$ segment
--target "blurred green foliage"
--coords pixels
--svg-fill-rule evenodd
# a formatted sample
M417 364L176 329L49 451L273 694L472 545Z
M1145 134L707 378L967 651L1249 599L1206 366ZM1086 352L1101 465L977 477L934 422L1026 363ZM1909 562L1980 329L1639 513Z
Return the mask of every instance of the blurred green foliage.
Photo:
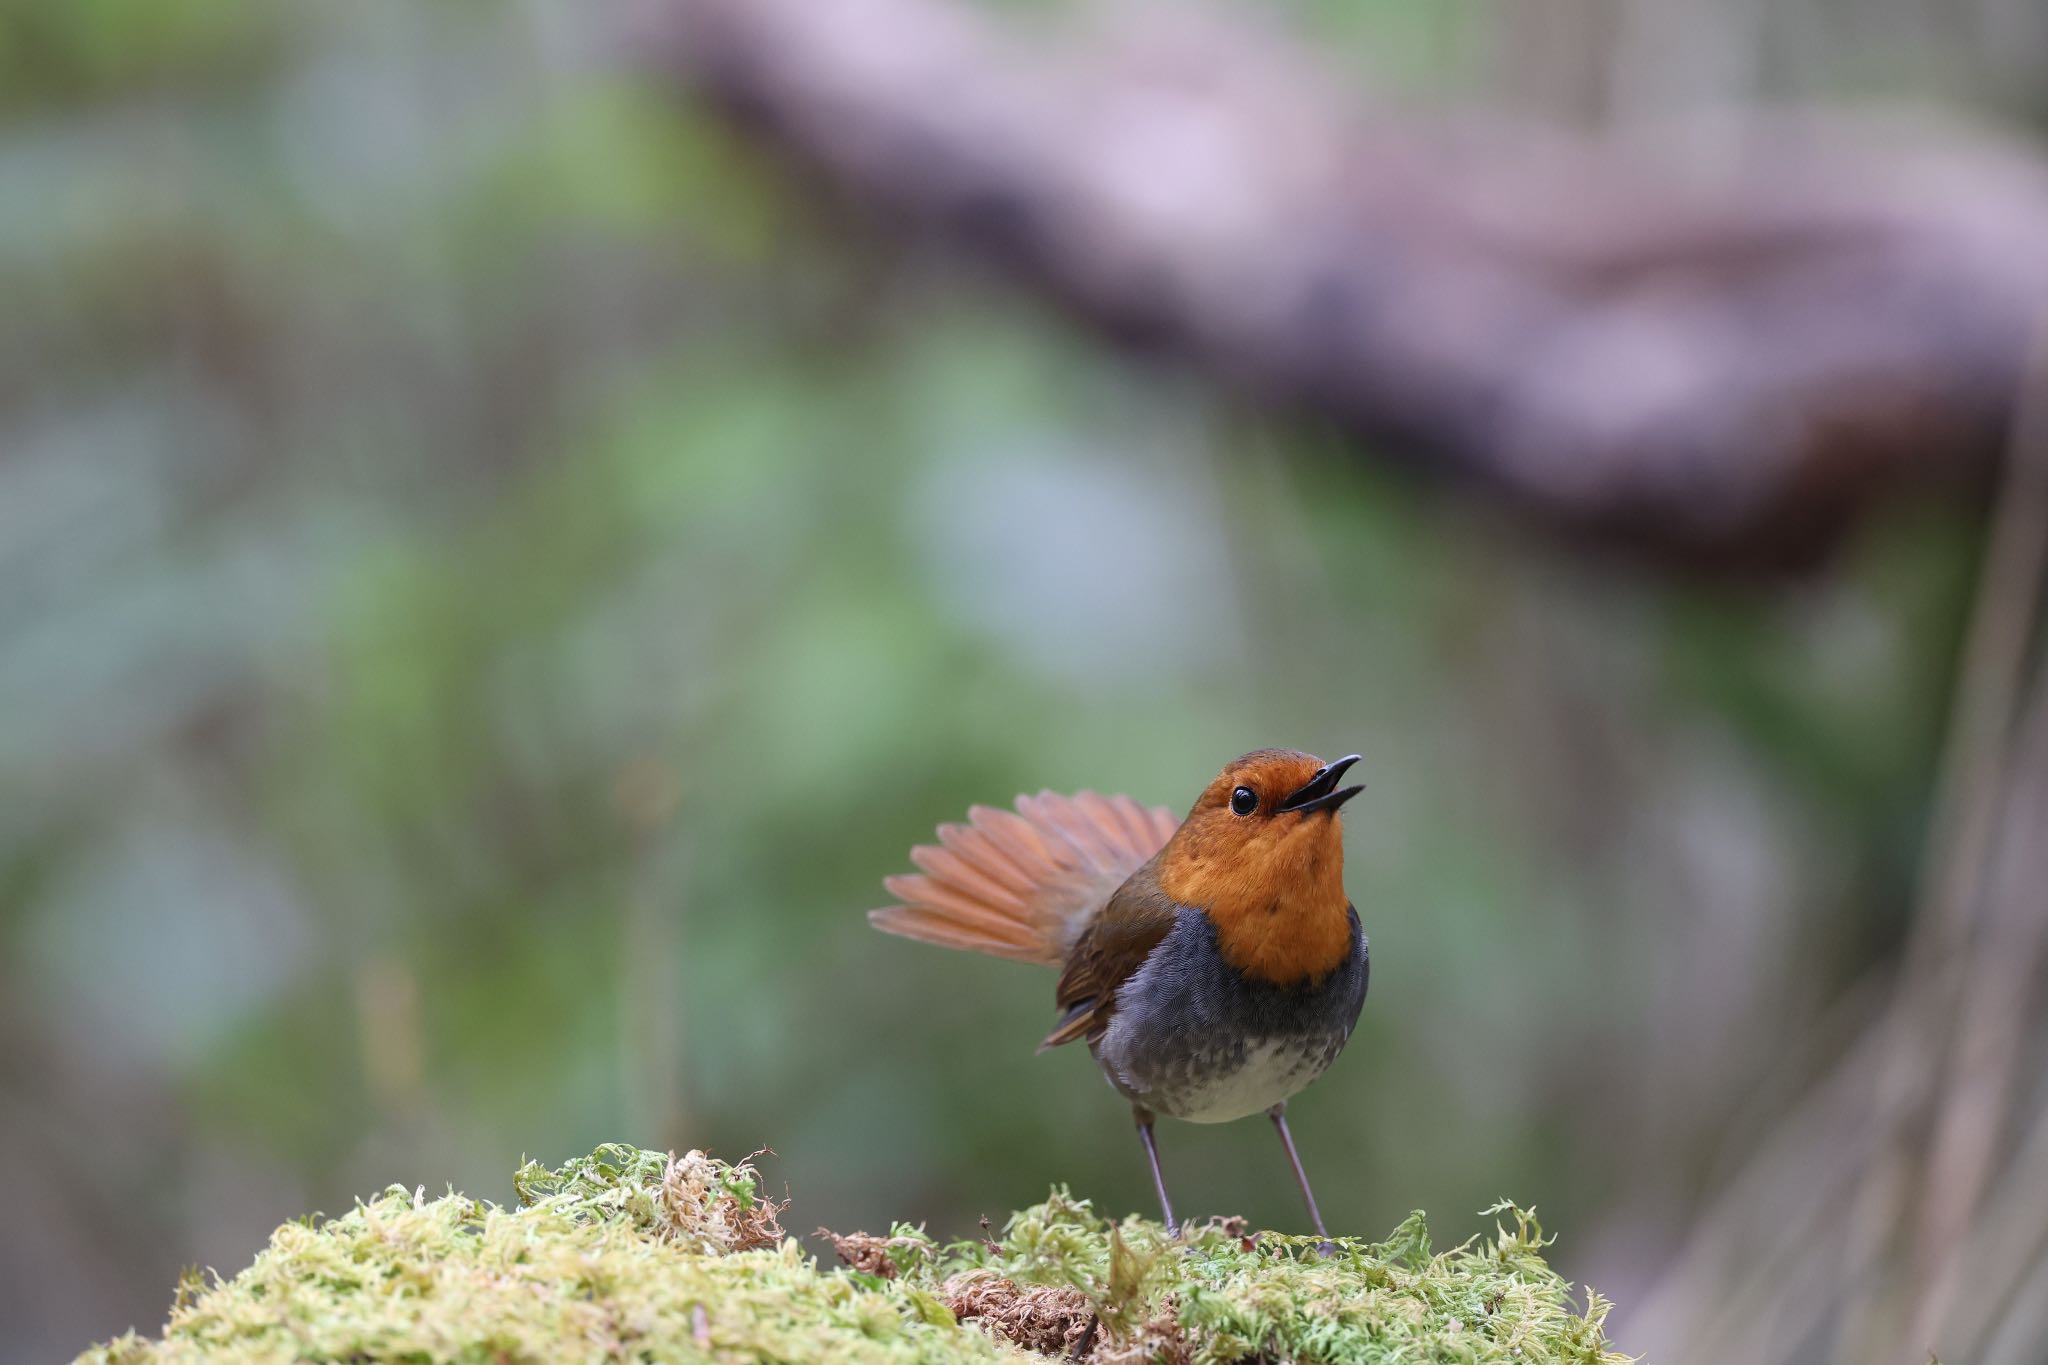
M1182 806L1228 757L1261 744L1364 753L1368 793L1348 808L1349 883L1374 944L1374 988L1351 1054L1295 1107L1304 1153L1337 1228L1387 1227L1411 1206L1468 1210L1508 1188L1552 1211L1593 1277L1674 1235L1742 1112L1813 1063L1781 1051L1880 956L1903 909L1975 531L1956 508L1881 515L1832 572L1801 584L1703 585L1533 542L1494 514L1386 474L1356 450L1094 342L943 252L890 239L712 119L623 74L603 49L610 7L28 0L0 20L0 1161L48 1174L0 1232L0 1311L24 1360L155 1320L179 1264L240 1265L278 1219L389 1181L492 1191L521 1155L587 1150L601 1140L776 1153L765 1169L836 1227L922 1219L944 1237L1065 1181L1111 1212L1150 1206L1127 1115L1079 1053L1033 1057L1050 1005L1047 975L883 939L860 916L935 823L1024 789L1098 787ZM1484 63L1481 10L1302 6L1301 14L1391 80L1432 88ZM1263 1124L1162 1132L1165 1165L1187 1207L1295 1227L1295 1194Z

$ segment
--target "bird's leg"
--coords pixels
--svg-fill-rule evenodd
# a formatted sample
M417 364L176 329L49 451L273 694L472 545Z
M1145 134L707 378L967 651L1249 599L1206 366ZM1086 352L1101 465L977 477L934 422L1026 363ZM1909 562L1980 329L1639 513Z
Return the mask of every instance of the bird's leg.
M1133 1114L1148 1161L1169 1236L1178 1236L1178 1227L1166 1189L1157 1154L1153 1131L1154 1114L1141 1106L1133 1106Z
M1317 1234L1323 1238L1325 1250L1333 1250L1308 1179L1301 1163L1285 1117L1286 1102L1282 1101L1271 1107L1267 1112L1275 1126Z

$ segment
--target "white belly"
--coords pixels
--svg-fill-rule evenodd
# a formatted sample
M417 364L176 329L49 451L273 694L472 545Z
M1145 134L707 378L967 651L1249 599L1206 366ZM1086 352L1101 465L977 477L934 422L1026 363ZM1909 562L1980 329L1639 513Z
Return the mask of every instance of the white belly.
M1231 1069L1201 1068L1177 1086L1163 1087L1152 1094L1151 1103L1160 1112L1185 1121L1201 1123L1227 1122L1265 1111L1304 1089L1327 1067L1330 1051L1325 1045L1294 1037L1267 1040L1247 1048L1242 1064Z

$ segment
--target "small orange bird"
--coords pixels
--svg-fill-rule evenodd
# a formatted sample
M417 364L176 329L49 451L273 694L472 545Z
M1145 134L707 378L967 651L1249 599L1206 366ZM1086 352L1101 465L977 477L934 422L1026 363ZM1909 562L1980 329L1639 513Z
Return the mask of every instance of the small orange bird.
M1152 1134L1156 1113L1195 1122L1222 1122L1264 1111L1273 1121L1318 1235L1328 1236L1285 1120L1286 1101L1327 1069L1349 1039L1368 989L1368 944L1343 887L1339 808L1363 788L1338 786L1357 754L1328 764L1296 750L1259 750L1229 763L1177 825L1168 809L1088 792L1017 797L1015 811L973 806L968 823L939 826L939 845L913 848L911 859L921 872L886 878L885 888L902 903L870 912L876 928L921 941L1062 968L1055 997L1059 1019L1040 1051L1084 1039L1109 1084L1130 1101L1169 1232L1177 1230Z

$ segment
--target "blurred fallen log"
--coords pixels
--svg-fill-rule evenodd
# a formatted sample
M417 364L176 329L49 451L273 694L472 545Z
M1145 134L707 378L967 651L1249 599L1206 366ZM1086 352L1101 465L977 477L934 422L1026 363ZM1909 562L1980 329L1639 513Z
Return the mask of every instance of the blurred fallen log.
M1789 120L1754 125L1703 165L1505 124L1426 125L1368 114L1302 55L1268 35L1153 9L1075 34L1041 15L1034 29L949 0L671 0L642 54L735 112L895 224L943 232L1005 263L1117 338L1185 358L1264 399L1332 417L1370 452L1450 474L1568 532L1614 536L1685 558L1732 564L1794 563L1816 555L1871 497L1915 486L1982 487L1999 449L2033 321L2048 308L2048 164L1982 135Z

